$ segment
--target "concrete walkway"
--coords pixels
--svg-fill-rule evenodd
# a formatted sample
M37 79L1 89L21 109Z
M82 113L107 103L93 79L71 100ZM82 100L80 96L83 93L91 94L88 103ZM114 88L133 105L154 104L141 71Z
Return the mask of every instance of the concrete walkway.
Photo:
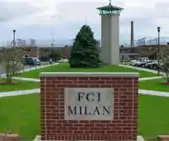
M121 65L121 64L118 66L127 67L125 68L130 68L142 71L150 72L156 74L157 74L157 71L155 70L153 70L145 68L141 68L127 65ZM164 73L162 72L159 73L162 75L164 75Z
M21 70L21 72L25 72L38 69L44 68L55 65L58 65L60 63L55 63L46 65L36 66L32 68L28 68Z
M26 72L38 69L47 67L55 65L58 65L60 63L55 63L51 64L42 66L38 66L30 69L29 68L22 71L22 72ZM25 81L38 82L40 82L40 79L31 78L17 77L13 77L13 79Z
M158 96L165 97L169 97L169 92L153 91L151 90L143 90L139 89L138 93L140 94L147 95Z
M31 78L17 77L12 77L17 80L29 81L36 82L40 82L40 79ZM119 65L123 67L131 68L139 70L148 71L148 72L157 73L157 71L148 69L135 67L126 65ZM165 76L157 76L153 77L149 77L143 78L139 78L139 81L153 80L162 78ZM43 66L39 66L35 68L29 69L29 68L25 70L23 70L24 72L34 70L36 69L48 67L53 65L57 65L60 63L56 63L52 64Z
M155 77L151 77L139 78L139 82L140 81L153 80L157 79L164 78L164 76L159 76Z
M6 92L2 92L0 93L0 97L6 97L11 96L24 95L38 93L40 93L40 89L32 89L30 90L24 90L16 91ZM165 97L169 97L169 92L151 91L153 90L143 90L139 89L138 93L141 94L147 95L160 96ZM29 78L15 77L14 78L14 79L26 81L39 82L40 82L40 79ZM133 68L138 70L149 71L147 72L157 73L157 72L153 70L143 69L145 68L140 68L124 65L119 65L124 67ZM163 77L164 76L159 76L155 77L150 77L144 78L140 78L139 81L143 81L150 80L159 79ZM47 66L38 67L33 69L35 69L47 67L52 65L46 65ZM51 64L53 65L57 65L59 63L54 63L56 64ZM29 71L31 70L26 70Z
M30 90L23 90L17 91L5 92L1 92L0 94L0 98L3 97L14 96L25 95L29 94L40 93L40 89L32 89ZM140 94L148 95L157 96L165 97L169 97L169 92L162 92L158 91L146 90L139 89L138 92Z
M38 82L40 82L40 79L31 78L17 77L13 77L13 79L25 81ZM165 78L163 76L159 76L155 77L151 77L139 78L139 81L154 80L156 79Z
M24 90L17 91L3 92L0 93L0 98L3 97L13 96L24 95L38 93L40 93L40 89L38 87L38 89Z
M38 69L44 68L55 65L58 65L60 63L54 63L52 64L44 65L33 67L27 68L20 71L20 73L25 72L26 72ZM0 74L1 79L2 78L5 78L7 76L5 75L7 74L4 73Z
M26 81L35 82L40 82L40 79L30 78L18 77L13 77L13 79L18 80Z

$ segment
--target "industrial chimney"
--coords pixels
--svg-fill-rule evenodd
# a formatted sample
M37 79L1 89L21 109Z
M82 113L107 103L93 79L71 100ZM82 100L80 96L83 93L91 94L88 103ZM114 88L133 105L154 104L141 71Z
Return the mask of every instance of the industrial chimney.
M134 23L135 22L131 21L131 38L130 45L132 49L134 46Z

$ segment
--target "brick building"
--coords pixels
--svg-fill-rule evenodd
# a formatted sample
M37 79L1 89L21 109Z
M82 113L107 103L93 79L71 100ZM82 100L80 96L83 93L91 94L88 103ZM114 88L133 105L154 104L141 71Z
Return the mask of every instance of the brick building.
M23 50L23 56L35 57L42 58L48 58L48 57L52 51L57 51L55 52L61 53L62 58L67 59L70 57L71 46L66 46L62 47L29 47L17 47L20 48ZM146 56L151 58L155 58L158 51L158 45L143 45L145 46L140 46L131 48L121 47L120 50L121 58L125 58L132 59L142 56ZM169 50L169 45L160 45L160 52L161 54L168 48ZM99 47L99 51L101 54L101 47ZM3 50L3 48L0 49Z
M62 49L63 51L62 50L63 54L63 59L68 59L70 57L70 53L71 47L67 46L66 46Z
M140 46L132 48L128 47L129 48L120 48L121 58L126 58L123 60L137 59L139 57L147 57L151 59L156 59L157 57L158 49L158 45L142 45L144 46ZM166 49L169 49L169 45L160 45L159 52L160 50L160 54L164 54L162 53L165 52Z
M140 46L132 48L120 48L120 51L121 57L126 56L128 58L133 59L142 56L146 56L151 58L155 58L158 51L158 45L147 45L145 46ZM37 57L41 58L44 57L48 57L51 52L53 50L61 53L62 57L62 58L67 59L70 57L71 46L66 46L62 47L58 47L54 48L48 47L39 48L35 47L29 47L23 48L23 49L25 53L23 54L33 57ZM160 45L160 53L163 53L167 47L168 49L169 47L169 45ZM99 51L101 54L101 47L99 47Z
M61 53L62 58L69 58L70 48L69 46L64 46L66 47L57 47L53 48L49 47L18 47L16 48L22 49L23 53L23 56L32 57L37 57L39 58L48 57L51 53L52 52L54 51L58 53Z

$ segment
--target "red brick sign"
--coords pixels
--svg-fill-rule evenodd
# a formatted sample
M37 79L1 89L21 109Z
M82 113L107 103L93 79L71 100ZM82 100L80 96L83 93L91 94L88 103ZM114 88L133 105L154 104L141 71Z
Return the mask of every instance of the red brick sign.
M42 73L41 76L41 139L44 140L137 140L137 123L138 101L138 73L82 73Z

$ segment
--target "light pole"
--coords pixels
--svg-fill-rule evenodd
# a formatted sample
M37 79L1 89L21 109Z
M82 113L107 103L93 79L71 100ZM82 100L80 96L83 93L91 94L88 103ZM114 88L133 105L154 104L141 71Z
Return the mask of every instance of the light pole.
M157 55L158 59L158 75L160 75L160 31L161 27L157 27L158 37L158 57Z
M13 30L13 49L15 46L15 36L16 30Z
M13 30L13 50L14 52L15 42L15 36L16 30ZM14 68L15 64L14 57L14 55L12 59L13 67L13 71L12 69L13 77L15 73Z

